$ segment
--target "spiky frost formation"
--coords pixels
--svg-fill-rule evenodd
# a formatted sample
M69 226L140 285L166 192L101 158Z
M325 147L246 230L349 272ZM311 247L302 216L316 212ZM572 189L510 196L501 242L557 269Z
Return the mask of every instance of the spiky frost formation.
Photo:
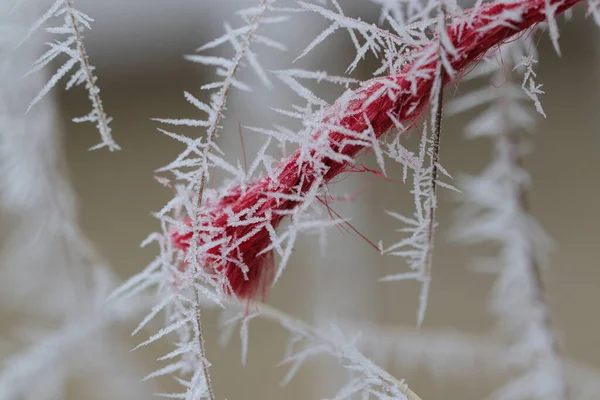
M343 362L351 377L348 381L335 395L335 399L351 399L358 395L364 398L410 400L422 400L403 380L397 379L359 351L355 343L359 340L358 335L349 340L336 325L331 324L325 329L318 329L304 322L266 304L254 303L250 315L247 310L241 312L246 306L240 303L231 302L228 315L223 325L227 327L222 338L222 342L227 342L234 328L239 324L242 349L242 363L245 364L249 338L249 322L256 318L262 318L278 324L290 334L290 338L286 352L281 364L289 367L288 372L281 383L284 385L291 381L301 367L310 359L316 356L330 356Z
M436 30L437 42L437 63L435 77L430 96L432 108L431 113L431 133L425 124L418 155L418 159L413 158L412 163L406 162L411 158L397 140L389 146L389 154L395 159L404 159L405 168L411 166L413 170L413 193L415 209L413 218L408 218L393 212L387 212L408 226L402 230L411 233L410 237L395 244L386 249L382 249L382 253L405 257L408 262L412 272L389 275L383 278L382 281L392 281L414 279L421 283L417 316L417 322L419 326L423 323L427 307L432 273L435 230L437 225L436 216L438 186L454 189L452 186L441 181L442 174L451 178L440 163L444 83L445 76L453 77L455 72L449 61L457 52L453 45L446 35L446 23L449 5L444 1L440 1L438 5ZM385 3L382 12L386 12L386 7Z
M11 219L10 230L0 252L0 300L4 312L0 335L4 338L9 337L9 346L0 348L0 400L28 399L53 400L66 397L72 384L88 380L86 398L95 399L100 395L141 400L149 395L145 388L123 385L123 381L139 379L141 369L124 356L120 343L107 333L110 327L138 317L149 306L144 296L125 303L104 302L116 283L108 267L100 261L77 223L75 192L61 170L60 138L56 126L56 110L48 103L40 104L25 115L30 96L44 85L44 73L22 80L22 74L32 63L43 44L31 39L16 50L13 45L25 36L36 7L22 3L11 8L7 2L0 5L0 31L4 32L0 40L0 210L3 230Z
M57 0L33 25L22 41L26 40L30 36L39 28L54 18L63 18L63 24L59 26L46 27L45 32L65 38L48 44L50 48L35 61L32 68L27 75L40 71L61 55L66 55L68 59L54 74L30 103L27 111L32 109L62 78L66 76L76 67L66 85L66 91L77 85L85 85L93 109L86 115L72 119L75 123L88 122L95 124L101 138L101 142L90 149L92 150L106 147L111 151L120 149L113 139L110 124L112 118L106 114L100 95L100 90L97 84L97 78L94 74L95 67L91 64L83 41L83 33L85 29L90 30L93 19L73 6L74 0Z
M480 336L454 330L443 330L437 329L429 331L423 328L401 327L384 327L375 324L348 322L339 325L347 333L361 332L356 346L380 365L394 365L403 370L428 370L435 379L446 382L465 382L468 387L468 382L488 380L490 377L499 378L514 376L514 366L506 363L506 355L512 352L510 345L488 335ZM566 379L569 385L569 399L586 400L594 400L600 397L600 372L589 366L563 358L561 361Z
M530 215L527 194L529 175L522 165L525 152L525 134L534 122L534 116L519 102L531 99L540 115L545 116L537 95L543 93L534 80L535 54L526 54L534 48L530 41L522 39L508 45L503 54L503 66L491 69L494 73L493 79L501 87L488 89L487 93L480 92L470 93L455 103L454 111L468 109L482 100L491 104L482 116L469 125L468 133L473 136L491 136L494 141L494 160L481 176L467 180L464 185L467 198L464 217L466 222L459 232L461 238L476 243L490 241L502 245L499 258L485 268L498 275L490 305L492 312L499 317L499 340L506 343L507 349L498 359L508 367L515 366L521 371L493 394L496 400L534 399L561 400L569 398L564 366L559 354L557 334L552 322L541 267L546 239L544 233ZM511 82L512 68L522 72L522 85L516 85Z

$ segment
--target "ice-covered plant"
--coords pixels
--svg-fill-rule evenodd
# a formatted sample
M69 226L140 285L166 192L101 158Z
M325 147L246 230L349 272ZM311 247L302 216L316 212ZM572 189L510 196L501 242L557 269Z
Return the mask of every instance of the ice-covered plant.
M307 233L321 234L331 226L360 232L332 208L332 187L341 176L367 170L358 160L364 153L373 153L378 169L374 175L386 177L390 165L399 164L413 184L414 214L407 216L388 211L401 224L400 231L407 235L391 243L389 237L372 244L380 254L402 257L409 269L380 278L384 281L415 280L421 285L416 325L425 320L431 280L435 277L438 192L442 190L463 191L467 221L458 231L463 239L500 242L501 254L492 269L499 274L490 305L498 318L497 343L504 351L492 351L497 369L516 367L519 371L492 395L499 399L566 399L582 392L570 389L570 371L560 352L541 273L541 232L531 218L527 197L528 176L522 165L524 132L534 120L529 104L545 117L539 96L542 92L535 80L535 50L531 38L544 26L559 53L558 16L575 8L582 0L502 0L464 4L446 0L371 0L381 13L378 24L347 16L338 1L261 0L238 13L239 25L224 24L224 34L186 57L189 61L214 67L216 79L202 86L209 100L190 88L183 95L198 117L156 116L159 131L183 145L175 160L156 170L157 181L174 191L173 198L155 214L159 228L142 245L156 244L160 253L147 267L112 291L105 302L95 302L92 317L79 321L43 338L40 345L78 339L90 330L100 330L101 322L132 318L151 296L153 304L133 332L142 333L157 316L164 315L164 326L135 348L170 338L174 349L159 358L156 368L146 379L172 375L181 386L181 393L163 393L167 398L219 399L211 383L211 366L202 329L202 310L215 307L223 308L231 330L239 323L244 364L247 360L249 321L259 317L278 322L290 335L290 344L282 363L289 366L286 383L310 357L329 354L349 371L349 379L333 398L420 399L413 389L362 352L361 339L334 322L328 329L312 326L266 304L267 291L279 280L292 256L297 237ZM42 97L76 66L66 88L84 83L93 107L89 115L75 120L95 123L102 137L101 147L117 150L84 44L83 29L90 29L91 18L74 8L72 0L58 0L25 32L8 43L0 61L7 63L33 32L55 18L65 20L61 27L46 27L46 32L66 38L49 44L50 49L34 62L32 72L38 72L59 56L66 55L66 61L30 101L30 115L8 110L2 122L3 148L16 161L0 168L4 185L32 177L13 191L38 189L37 175L26 170L7 175L24 157L14 152L38 147L33 140L24 146L11 132L43 105ZM244 126L265 139L253 161L231 160L216 142L224 127L233 91L252 92L254 84L240 70L247 69L268 89L283 84L298 98L291 105L274 107L273 111L294 121L289 125ZM282 37L269 36L270 29L304 14L327 20L328 27L309 41L297 59L305 57L337 30L346 30L356 53L344 75L293 68L273 71L260 57L261 47L277 52L287 49ZM468 133L493 137L496 150L492 165L482 176L458 185L450 183L453 176L441 165L445 116L488 103L491 107L469 124ZM101 271L88 244L81 241L73 215L61 216L62 207L69 209L69 184L54 175L43 180L49 204L34 208L46 217L61 219L50 240L64 240L66 252L81 251L73 266L83 268L89 264ZM9 359L0 381L0 395L14 400L27 390L15 384L14 365L25 381L42 369L47 360L36 356L36 347ZM444 89L470 77L488 76L488 87L473 91L444 107ZM361 60L377 59L372 78L362 82L353 75ZM332 103L309 89L316 84L336 86L342 94ZM400 359L422 345L418 334L397 354ZM420 136L418 148L410 150L404 138L411 129ZM7 9L1 23L9 25L22 3ZM588 1L586 11L598 20L598 2ZM49 151L33 157L53 165L54 153ZM95 297L105 295L106 289L100 278ZM471 351L466 345L464 351L447 355L458 359ZM193 128L194 136L177 132L180 127ZM231 54L226 57L220 49L226 45ZM8 197L7 208L18 201ZM424 341L437 341L423 333ZM54 170L40 166L49 175Z

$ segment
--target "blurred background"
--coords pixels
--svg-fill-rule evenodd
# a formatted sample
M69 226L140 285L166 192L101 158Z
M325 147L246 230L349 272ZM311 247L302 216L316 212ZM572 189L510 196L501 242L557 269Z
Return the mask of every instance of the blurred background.
M185 61L182 56L223 33L223 21L237 22L234 10L255 4L253 0L102 0L78 0L78 7L96 20L84 40L98 76L106 111L112 116L114 137L123 150L116 152L86 150L98 141L92 125L70 123L70 118L88 113L87 99L82 90L54 91L61 122L65 161L79 202L79 218L82 228L117 275L124 279L142 270L157 254L156 247L141 249L139 243L159 225L150 213L157 211L171 198L171 191L154 181L153 171L169 162L184 148L159 132L153 118L193 118L195 110L182 98L184 89L200 96L199 87L213 79L212 70ZM600 370L600 318L600 264L597 256L600 188L596 174L600 166L600 112L600 50L598 26L583 18L583 7L577 7L573 22L560 21L562 58L556 55L546 35L539 42L540 61L537 82L544 84L542 102L549 119L541 119L530 139L534 148L525 163L532 176L531 210L553 241L545 273L552 310L567 358ZM378 325L402 342L402 332L414 334L419 286L412 282L378 283L380 276L407 268L400 258L382 257L358 236L331 229L325 253L320 253L317 237L302 237L280 282L270 291L268 303L315 325L332 318ZM279 384L287 370L277 366L283 355L288 335L277 325L256 319L250 323L250 342L247 366L241 367L239 335L234 334L228 347L219 346L219 313L208 310L203 320L214 387L219 399L302 399L332 396L345 378L335 360L318 359L306 365L292 382L283 388ZM452 332L476 335L489 331L495 323L486 306L494 276L478 274L471 269L477 257L494 254L495 248L466 246L453 241L451 231L461 196L442 190L439 212L439 225L429 308L422 332ZM353 202L337 203L334 208L368 238L389 244L400 239L398 222L385 215L384 209L410 214L412 205L408 184L385 181L370 174L352 174L331 188L337 195L360 193ZM471 380L444 373L432 373L426 361L397 360L391 351L386 363L395 376L403 377L423 399L479 399L499 384L499 378L477 367ZM270 92L253 81L255 93L233 93L219 143L231 161L242 156L238 125L269 127L275 122L291 124L266 106L292 103L296 98L280 84ZM441 160L453 177L480 172L490 160L491 149L488 140L465 140L462 129L472 114L444 119ZM289 47L287 53L264 53L263 64L267 70L285 68L327 24L320 16L302 14L272 32ZM346 33L340 32L293 66L342 74L355 55ZM153 359L169 350L168 343L159 343L139 352L125 355L141 359L141 377L157 367ZM361 0L339 1L346 12L374 22L378 17L378 7ZM251 157L262 142L260 135L244 132L246 152ZM174 388L172 379L161 379L142 390L168 392ZM131 348L158 329L160 321L130 340ZM366 61L355 74L357 79L368 79L373 66ZM453 86L445 92L448 99L465 92L461 86ZM127 337L136 321L114 334ZM365 164L375 167L375 162L366 155ZM323 93L331 101L339 92ZM400 177L400 169L390 174Z

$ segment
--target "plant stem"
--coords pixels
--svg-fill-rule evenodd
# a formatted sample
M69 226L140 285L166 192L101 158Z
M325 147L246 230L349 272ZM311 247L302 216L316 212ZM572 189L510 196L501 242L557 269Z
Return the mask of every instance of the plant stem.
M71 20L71 24L76 37L77 49L80 55L80 62L85 73L88 93L94 109L97 115L97 126L103 141L111 151L120 149L111 136L111 129L109 126L109 119L104 110L102 101L99 95L100 91L95 82L96 79L92 72L92 68L89 62L89 58L83 42L83 38L78 26L75 16L73 12L72 0L67 0L66 4L69 11L69 16Z
M324 335L315 328L307 323L280 310L264 303L257 302L253 304L261 315L263 317L274 322L280 323L284 321L289 324L307 332L314 337L322 341L335 346L336 344L331 342L331 339ZM376 366L377 371L381 377L396 385L406 396L408 400L423 400L415 393L403 382L387 372L386 370L378 366ZM231 301L230 304L243 310L248 307L238 301Z
M220 93L220 100L215 111L216 113L214 122L209 128L207 134L207 142L202 157L204 166L201 169L201 174L200 183L197 196L197 206L199 211L201 209L206 181L206 164L208 153L217 132L221 118L225 108L229 91L233 83L232 79L239 67L241 61L244 56L252 38L259 26L258 22L262 18L267 5L267 0L261 0L261 10L254 17L251 23L252 28L247 33L241 49L235 59L234 65L230 71L229 81L223 87ZM203 371L209 394L210 400L215 400L214 392L212 387L205 347L204 338L202 330L200 299L200 293L194 284L194 289L196 298L195 311L198 334L198 340L199 354L203 367ZM197 263L195 263L194 271L197 276L199 273ZM198 235L198 230L194 229L194 236Z
M423 275L421 278L420 303L417 322L418 326L422 325L424 319L431 278L431 274L433 259L433 251L436 220L437 194L438 167L440 160L440 147L443 106L444 76L446 72L442 62L444 49L441 37L441 33L439 33L440 37L439 42L439 50L438 71L436 72L437 88L436 99L434 103L434 116L432 130L432 136L431 173L429 203L429 216L428 227L427 250L424 260ZM446 12L444 0L440 0L439 14L443 22L439 29L446 29Z
M201 170L200 185L198 189L197 207L201 208L206 181L206 162L210 148L219 127L219 124L225 110L229 91L233 85L233 77L236 73L244 56L245 56L251 41L259 26L259 22L267 8L267 0L261 0L260 10L253 18L249 26L253 27L247 33L239 51L234 60L233 66L230 69L228 78L219 93L220 98L219 103L215 109L216 114L215 119L207 131L207 142L202 157L204 165Z
M200 295L197 287L194 284L194 289L196 298L195 311L196 320L198 332L199 358L200 357L203 367L203 371L208 393L210 400L215 400L215 396L213 391L209 369L208 361L206 356L205 347L205 343L204 338L202 332L201 311L200 302Z
M556 359L560 360L562 352L556 336L556 328L551 316L547 292L542 270L540 262L534 248L535 245L531 239L527 247L531 250L527 253L528 263L528 268L531 276L534 295L533 302L538 304L541 308L544 315L542 323L546 332L551 338L552 346L549 350ZM523 169L524 159L520 151L522 139L519 134L513 132L505 133L505 138L507 149L516 169ZM530 216L530 207L526 185L522 182L518 182L516 189L517 202L520 214L526 216ZM563 382L563 390L559 398L564 400L568 399L568 388L561 362L561 378Z

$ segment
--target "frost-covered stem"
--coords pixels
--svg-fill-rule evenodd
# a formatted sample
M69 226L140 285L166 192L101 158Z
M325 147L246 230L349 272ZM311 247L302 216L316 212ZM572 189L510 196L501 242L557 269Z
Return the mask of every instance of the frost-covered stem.
M28 398L27 394L35 391L32 382L47 373L51 369L55 367L55 363L62 364L68 363L71 358L76 357L77 353L91 346L89 339L110 327L131 320L147 309L150 303L150 298L137 298L133 300L129 299L126 303L112 302L100 306L91 313L81 316L77 316L70 321L66 321L60 328L53 332L48 332L41 339L24 350L3 360L6 367L0 370L0 400L7 400L21 398Z
M423 272L423 276L421 277L420 304L418 312L418 326L421 326L424 320L431 280L431 274L433 259L433 254L436 220L438 167L440 160L440 149L441 129L443 108L444 76L446 72L442 61L444 49L441 30L446 28L446 9L444 4L444 0L440 0L439 8L440 18L442 22L440 24L438 62L434 87L437 91L435 100L433 104L433 109L432 142L430 191L429 200L429 215L427 239L427 249L424 260Z
M105 334L110 326L138 317L139 312L148 308L150 299L141 296L121 304L103 302L107 291L114 282L109 269L96 253L78 224L74 191L63 170L56 111L51 102L45 102L26 113L26 101L47 79L44 72L26 80L20 79L43 44L36 38L13 49L12 44L25 36L31 18L38 10L34 0L18 11L14 3L14 15L4 15L5 3L1 7L0 28L4 32L0 44L0 209L18 218L0 254L0 291L7 310L14 306L19 315L36 324L19 324L18 329L29 333L32 343L4 359L0 368L0 400L34 398L40 400L63 397L72 374L83 376L90 373L99 381L104 380L100 374L105 367L110 374L121 371L129 375L119 354L96 354L107 346L117 349L116 343ZM96 359L92 369L81 364L82 360L95 353ZM68 29L73 21L66 13L65 20ZM49 327L55 325L57 330L48 331Z
M261 0L261 10L254 17L251 23L252 28L247 33L241 45L243 47L238 51L228 78L219 93L219 103L215 109L214 120L207 131L207 142L202 155L202 166L200 170L200 183L197 194L197 211L201 210L202 203L206 181L206 168L208 156L226 106L229 91L233 84L233 78L239 67L240 63L248 48L252 37L259 27L259 22L263 15L266 9L268 0ZM197 328L197 340L205 379L210 399L215 400L214 392L212 387L208 363L205 350L204 335L203 337L201 318L200 295L197 287L194 284L195 298L196 296L195 312ZM198 264L194 262L194 273L198 275ZM197 227L193 232L196 238L199 234Z
M516 88L510 81L510 71L513 64L512 59L521 55L517 52L508 57L493 79L502 83L498 95L486 114L495 123L484 126L480 124L471 129L471 134L493 136L495 153L493 162L480 177L467 181L465 187L470 199L469 221L462 231L463 238L475 243L491 241L502 246L498 260L499 269L490 306L499 319L499 333L507 338L508 350L501 361L508 367L519 366L520 372L499 389L494 396L497 400L520 399L563 400L567 399L567 384L563 362L560 358L556 335L551 319L540 266L540 240L545 237L531 216L527 193L529 176L523 167L524 147L524 130L531 120L522 118L518 111L519 104L514 92ZM526 58L527 70L524 78L527 83L531 74L530 57ZM516 51L520 44L516 42ZM535 96L534 101L539 104Z
M559 394L559 399L564 400L568 399L568 385L565 375L564 366L561 360L562 352L556 334L556 329L551 315L547 292L540 261L538 256L535 251L535 244L532 239L530 234L527 238L532 242L527 247L529 251L528 257L529 275L532 279L533 296L534 296L533 302L538 304L543 313L543 322L546 333L551 338L551 356L559 361L559 377L562 381L562 393ZM516 171L524 170L524 158L521 150L522 144L522 136L513 130L510 130L498 136L499 147L504 147L507 154L508 159L512 161ZM519 214L529 216L530 214L530 205L527 188L524 182L516 182L515 195ZM506 94L501 98L504 103L503 112L509 118L509 103L510 99L506 99ZM504 72L506 83L509 83L512 75L508 72Z
M281 310L267 304L257 302L252 305L259 313L259 315L267 319L280 324L285 327L293 327L298 330L306 332L316 339L335 346L337 343L331 343L331 339L309 324L301 320L286 313ZM408 400L423 400L418 395L409 388L406 384L389 373L383 368L376 366L377 372L380 377L395 384L407 396ZM241 309L246 309L247 306L239 302L231 301L230 304Z
M527 260L528 276L531 277L530 283L533 293L532 303L537 304L543 314L543 323L545 332L551 339L551 357L560 360L561 353L559 344L556 335L555 325L550 314L550 309L540 262L535 251L535 246L529 234L526 238L531 242L525 247L530 250L524 255ZM506 156L513 164L517 172L522 170L524 160L521 152L522 142L521 135L513 131L498 135L498 150L506 152ZM517 211L518 215L530 216L530 207L526 185L522 181L515 184L515 192ZM562 365L560 365L561 383L562 391L556 399L565 400L568 398L568 389Z
M218 95L219 99L219 105L214 109L215 117L207 131L207 143L202 155L203 163L201 170L201 174L200 183L197 194L197 207L201 208L206 181L206 163L211 146L225 110L229 91L233 85L233 79L240 65L241 61L245 55L253 37L260 25L260 21L264 14L268 4L268 0L261 0L260 10L253 18L250 24L251 28L246 34L239 50L233 62L233 66L229 75L225 81Z
M215 396L213 391L209 369L208 361L206 356L205 345L204 337L202 331L201 313L200 300L200 296L198 288L194 284L194 289L196 298L196 302L194 306L197 327L198 333L198 347L199 355L201 362L203 366L203 372L210 400L215 400Z
M446 331L437 329L431 331L421 328L404 327L384 328L377 325L350 322L346 325L342 325L346 330L360 331L360 338L357 347L362 351L373 354L376 361L383 362L390 359L402 360L402 367L406 369L420 369L424 367L434 375L446 379L471 379L483 371L491 376L508 376L512 370L503 360L506 354L511 351L510 347L493 339L486 335L482 336L451 330ZM565 377L570 383L569 398L573 399L590 400L600 398L600 372L593 368L570 360L566 358L561 358ZM463 368L452 368L457 365L465 366Z
M114 141L110 134L111 129L109 126L109 118L104 110L102 101L99 95L100 90L95 83L96 79L92 72L92 68L86 51L81 32L78 26L72 5L72 0L67 0L66 4L74 33L76 38L77 51L80 56L81 65L85 73L86 85L92 105L97 114L98 122L97 121L98 129L104 142L109 148L109 150L119 150L120 148Z

